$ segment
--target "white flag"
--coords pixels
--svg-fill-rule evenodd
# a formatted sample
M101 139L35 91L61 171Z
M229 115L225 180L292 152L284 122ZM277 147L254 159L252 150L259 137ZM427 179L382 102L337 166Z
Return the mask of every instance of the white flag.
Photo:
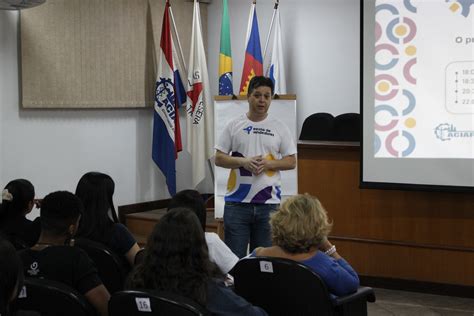
M187 115L187 148L191 155L192 165L192 186L195 187L205 178L208 159L212 157L214 153L214 139L213 135L214 123L212 104L206 59L202 36L199 2L195 0L194 7L190 54L188 66L187 105L186 109Z
M276 10L275 23L274 34L273 47L271 53L271 61L266 73L266 76L271 78L274 83L275 89L276 94L287 94L286 85L286 78L284 66L283 49L282 47L281 32L280 11L278 7L274 10Z

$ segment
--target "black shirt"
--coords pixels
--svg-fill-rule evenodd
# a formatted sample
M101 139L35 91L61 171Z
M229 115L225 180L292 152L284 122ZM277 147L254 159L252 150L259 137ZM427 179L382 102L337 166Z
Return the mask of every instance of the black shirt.
M36 244L40 236L41 230L40 218L38 217L33 221L31 221L22 216L10 219L9 219L2 223L0 223L0 232L14 245L16 249L23 249L27 247L31 247Z
M50 246L40 250L26 249L18 252L23 262L23 267L25 276L30 277L36 277L48 279L64 283L79 291L83 295L90 290L102 284L95 267L92 261L84 251L78 248L69 246Z

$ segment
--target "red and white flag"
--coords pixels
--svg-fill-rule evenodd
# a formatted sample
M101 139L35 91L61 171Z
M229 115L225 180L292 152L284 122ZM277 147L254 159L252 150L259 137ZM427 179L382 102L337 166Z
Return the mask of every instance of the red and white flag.
M173 196L176 192L176 166L177 152L182 150L180 129L179 122L178 108L184 103L185 97L184 89L179 71L174 60L174 52L176 51L172 36L170 24L170 5L168 0L166 4L163 18L158 71L155 88L155 95L153 129L152 158L162 172L165 177L170 195Z
M187 115L187 148L191 155L192 165L192 186L196 187L201 181L205 179L207 163L214 153L214 139L213 135L214 123L212 103L205 52L203 42L199 2L194 0L194 8L192 30L190 53L188 68L187 103L186 107Z

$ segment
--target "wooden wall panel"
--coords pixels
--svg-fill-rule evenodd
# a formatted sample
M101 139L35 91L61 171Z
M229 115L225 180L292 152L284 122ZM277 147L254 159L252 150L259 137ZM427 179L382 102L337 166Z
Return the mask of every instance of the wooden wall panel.
M405 279L473 286L474 282L474 195L465 193L431 192L359 189L360 154L359 145L306 142L298 144L298 183L300 193L307 192L316 196L321 200L334 224L332 238L344 255L362 275Z

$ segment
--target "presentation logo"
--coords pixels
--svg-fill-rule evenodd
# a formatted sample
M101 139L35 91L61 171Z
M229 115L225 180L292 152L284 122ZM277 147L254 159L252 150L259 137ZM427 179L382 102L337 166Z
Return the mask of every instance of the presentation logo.
M254 128L251 126L249 126L243 129L243 130L247 132L249 135L252 130Z
M156 82L155 95L155 109L157 112L159 111L163 114L162 117L166 118L168 126L174 130L175 110L175 98L173 84L171 80L172 79L162 78L160 76L160 80Z
M437 126L434 130L435 136L442 141L448 141L454 138L474 138L474 130L457 130L457 128L452 124L446 123L442 123Z
M38 263L36 261L34 262L30 265L30 269L27 270L27 272L30 276L34 276L38 275L39 271Z

